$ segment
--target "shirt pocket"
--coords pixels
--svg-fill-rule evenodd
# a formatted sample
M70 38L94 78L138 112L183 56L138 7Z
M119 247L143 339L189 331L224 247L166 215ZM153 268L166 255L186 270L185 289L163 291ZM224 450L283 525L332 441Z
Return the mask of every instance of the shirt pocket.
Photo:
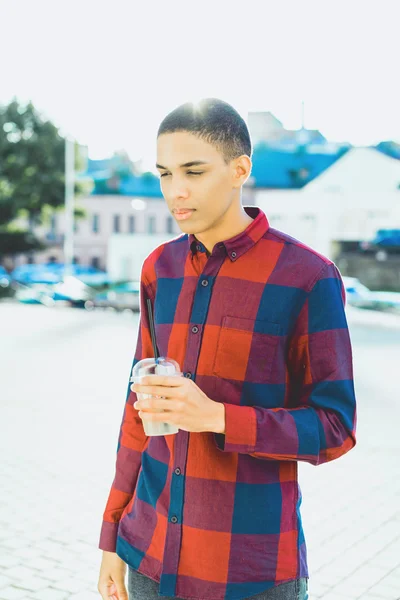
M282 329L280 324L262 320L256 320L245 318L226 316L223 319L218 339L213 367L213 375L226 379L242 381L253 383L264 383L269 382L276 359L278 346Z

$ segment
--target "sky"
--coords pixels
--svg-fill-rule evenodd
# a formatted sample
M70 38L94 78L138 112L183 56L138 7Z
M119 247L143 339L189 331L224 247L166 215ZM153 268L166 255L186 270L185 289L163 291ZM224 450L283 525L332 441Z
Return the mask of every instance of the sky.
M345 141L357 145L371 145L389 139L400 142L400 91L398 61L398 27L400 11L398 0L334 0L291 0L267 1L205 0L192 3L179 0L160 1L90 0L0 0L0 105L9 102L15 95L22 103L31 100L39 111L55 122L63 134L70 135L88 147L90 158L105 158L124 148L133 160L142 159L145 167L154 167L157 126L167 113L183 102L211 96L231 102L246 120L249 111L270 111L289 129L299 129L302 124L301 104L304 100L304 126L311 129L318 129L331 141Z

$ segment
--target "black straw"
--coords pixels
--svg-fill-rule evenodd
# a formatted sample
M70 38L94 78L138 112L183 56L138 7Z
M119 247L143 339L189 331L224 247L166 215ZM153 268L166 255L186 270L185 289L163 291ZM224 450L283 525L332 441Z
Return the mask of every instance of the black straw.
M150 327L150 330L152 342L154 354L154 358L157 359L159 358L159 354L157 346L154 321L151 300L147 298L148 315Z

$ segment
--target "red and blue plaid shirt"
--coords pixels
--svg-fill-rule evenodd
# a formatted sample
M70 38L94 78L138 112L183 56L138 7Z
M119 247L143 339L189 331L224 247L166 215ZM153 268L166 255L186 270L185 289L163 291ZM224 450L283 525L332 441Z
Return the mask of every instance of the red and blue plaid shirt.
M254 221L238 236L214 246L211 256L193 235L182 235L158 247L144 262L141 285L141 321L134 363L153 354L145 299L153 300L158 344L161 355L175 359L184 371L213 400L225 404L226 434L180 432L174 436L146 437L138 412L133 406L137 396L128 388L117 449L116 472L106 507L99 548L116 552L130 567L160 583L160 594L191 599L237 600L253 596L283 582L308 576L307 554L300 512L302 494L298 482L298 460L317 465L339 458L355 445L356 414L351 345L345 313L345 291L336 264L293 238L269 226L266 216L258 207L244 207Z

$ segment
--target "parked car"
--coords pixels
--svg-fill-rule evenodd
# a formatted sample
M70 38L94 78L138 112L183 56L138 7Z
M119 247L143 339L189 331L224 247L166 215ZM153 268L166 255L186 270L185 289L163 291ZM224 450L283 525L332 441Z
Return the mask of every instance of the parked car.
M35 283L25 284L17 282L12 282L15 289L15 298L22 303L27 304L42 304L48 306L53 306L57 303L58 306L65 305L80 308L90 308L89 302L94 294L94 290L76 278L68 275L62 282L56 283Z
M381 229L376 232L375 238L372 241L373 244L378 245L382 247L400 247L400 229Z
M61 263L47 263L45 264L25 264L15 268L11 274L13 280L23 284L29 285L34 283L53 284L62 282L65 278L65 265ZM79 265L73 264L68 271L68 276L73 276L88 285L95 286L103 286L111 283L111 279L107 273L91 266Z
M344 276L342 277L346 293L346 297L349 304L355 307L378 310L400 312L400 293L395 292L373 291L360 282L358 278Z
M388 253L400 254L400 229L381 229L376 232L375 236L372 240L360 242L359 246L362 251L366 253L373 253L378 258L384 259Z
M138 312L140 309L140 301L139 297L140 283L139 281L134 281L128 282L114 284L107 289L94 295L88 302L86 308L111 308L120 311L129 310L133 312Z

